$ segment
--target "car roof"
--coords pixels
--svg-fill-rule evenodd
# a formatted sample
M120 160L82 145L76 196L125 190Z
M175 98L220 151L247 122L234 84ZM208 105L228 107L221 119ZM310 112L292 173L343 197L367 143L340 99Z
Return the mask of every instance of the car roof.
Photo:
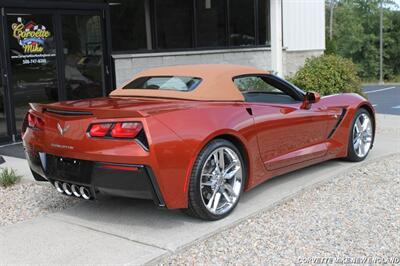
M249 66L222 64L202 64L200 65L185 65L161 67L145 70L139 73L132 79L119 88L111 92L110 96L129 96L152 97L168 98L192 100L215 101L245 101L243 96L233 82L233 78L237 76L251 74L267 74L270 72ZM123 87L135 79L150 76L185 76L201 78L202 80L200 84L192 91L159 90L143 89L123 89Z

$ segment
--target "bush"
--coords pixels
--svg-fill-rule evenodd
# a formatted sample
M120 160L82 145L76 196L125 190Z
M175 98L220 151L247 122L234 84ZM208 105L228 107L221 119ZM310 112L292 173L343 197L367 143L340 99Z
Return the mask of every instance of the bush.
M8 187L13 185L20 181L22 177L21 175L17 175L15 170L14 169L4 168L5 169L1 169L0 176L0 185L4 187Z
M306 91L315 91L323 95L354 92L359 94L365 97L361 90L361 81L357 74L357 70L355 64L350 60L334 55L323 55L318 57L314 57L307 59L304 66L299 69L293 77L289 79L292 83Z

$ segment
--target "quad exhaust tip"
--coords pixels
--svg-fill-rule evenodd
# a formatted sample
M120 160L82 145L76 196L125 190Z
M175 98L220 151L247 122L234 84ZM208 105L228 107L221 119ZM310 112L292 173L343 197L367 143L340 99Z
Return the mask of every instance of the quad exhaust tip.
M54 184L55 187L58 192L63 193L64 193L64 191L62 187L62 185L59 181L55 181Z
M74 196L79 197L81 197L81 195L79 187L76 185L71 185L71 189Z
M57 181L55 181L54 184L55 187L58 192L63 193L64 193L69 196L81 197L86 200L88 200L92 198L92 196L91 192L89 188L84 186L79 186L74 184L64 183Z
M71 185L67 183L63 183L62 186L63 189L65 193L66 194L70 196L72 195Z
M87 187L81 186L80 189L80 193L83 198L87 200L89 200L91 198L91 194L89 189Z

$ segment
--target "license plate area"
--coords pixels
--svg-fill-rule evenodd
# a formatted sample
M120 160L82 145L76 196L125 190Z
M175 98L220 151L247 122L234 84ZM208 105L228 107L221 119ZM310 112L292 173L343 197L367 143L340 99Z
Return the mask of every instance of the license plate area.
M48 169L47 174L50 178L55 180L66 181L78 184L84 184L86 185L91 184L91 179L93 164L91 161L80 160L72 158L60 157L51 155L47 155Z
M82 165L81 161L75 159L59 157L58 159L57 157L57 166L58 174L61 176L66 176L64 177L72 176L76 176L80 174L81 172L81 165Z

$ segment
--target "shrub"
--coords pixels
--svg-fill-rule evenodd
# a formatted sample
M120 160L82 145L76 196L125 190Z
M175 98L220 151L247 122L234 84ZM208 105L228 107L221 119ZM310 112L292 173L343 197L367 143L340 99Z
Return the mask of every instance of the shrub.
M17 174L15 170L11 168L12 169L6 168L2 168L0 174L0 185L4 187L8 187L13 185L20 181L22 177L22 176Z
M334 55L323 55L318 57L314 57L307 59L303 67L298 70L293 77L289 79L292 83L306 91L315 91L323 95L352 92L357 93L365 97L361 90L361 81L357 74L357 70L355 64L350 60Z

